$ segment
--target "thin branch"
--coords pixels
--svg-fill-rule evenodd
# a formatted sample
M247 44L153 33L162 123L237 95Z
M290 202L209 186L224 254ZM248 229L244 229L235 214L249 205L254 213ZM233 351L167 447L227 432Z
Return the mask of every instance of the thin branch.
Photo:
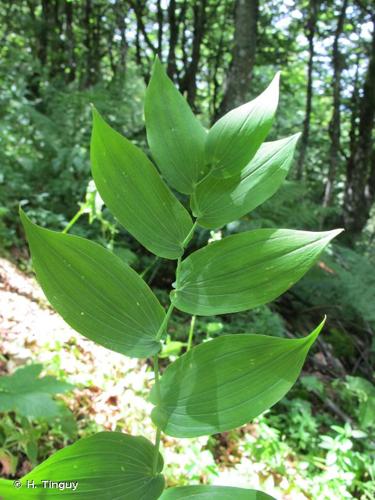
M134 12L136 16L137 23L139 30L143 36L144 39L146 44L156 56L157 52L158 54L158 49L154 46L149 37L147 33L145 25L143 21L143 10L144 4L138 1L129 0L129 3Z

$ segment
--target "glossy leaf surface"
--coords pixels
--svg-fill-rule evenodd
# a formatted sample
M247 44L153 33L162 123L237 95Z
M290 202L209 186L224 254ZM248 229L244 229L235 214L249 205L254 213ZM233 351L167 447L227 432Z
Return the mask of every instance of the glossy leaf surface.
M196 315L211 315L241 311L257 307L275 299L300 279L314 263L329 241L342 231L341 229L327 232L312 232L281 229L260 229L234 235L213 243L189 255L181 264L175 285L176 290L171 293L171 299L175 307L185 312Z
M215 123L208 133L206 144L206 160L212 171L212 176L221 177L230 177L239 173L251 160L266 137L272 125L278 103L279 87L279 72L266 90L255 99L230 111Z
M290 167L298 138L300 133L288 138L263 144L259 149L252 160L238 175L227 179L208 177L200 183L192 197L192 209L200 225L204 227L214 229L234 220L238 219L253 210L273 195L279 188L286 177Z
M70 326L86 337L114 351L133 357L146 357L159 351L160 343L154 339L165 316L164 310L151 290L138 274L112 253L101 246L83 238L44 229L32 223L21 210L21 217L30 247L37 278L49 302Z
M189 105L168 77L160 61L156 59L149 84L146 92L145 105L145 114L147 137L152 155L164 177L172 187L183 193L189 194L193 191L196 181L205 174L205 143L207 132L194 115Z
M150 251L161 257L172 259L178 258L183 252L182 244L193 225L189 214L169 189L160 176L155 167L143 152L124 137L111 128L94 108L93 115L93 129L91 143L91 161L94 180L100 194L106 205L124 227L143 245Z
M157 406L152 410L152 419L166 434L176 437L193 437L227 431L246 424L279 401L291 388L299 375L308 351L323 326L324 321L308 336L301 339L285 339L261 335L245 334L225 335L195 347L168 366L160 380L160 391L159 396L154 386L151 392L150 401Z
M67 498L111 500L138 500L142 498L149 500L157 500L164 489L164 479L160 472L164 466L160 453L158 459L158 471L154 476L152 469L155 448L149 441L142 437L136 437L116 432L102 432L88 438L82 439L71 445L57 452L21 479L21 487L15 488L12 481L0 480L0 493L6 500L53 499L62 497ZM63 489L48 487L48 480L68 484L72 482L78 482L76 489L72 492L72 487ZM35 488L26 487L28 481L34 481ZM43 487L44 480L47 480L47 487Z
M198 500L274 500L272 497L262 492L255 490L232 487L205 485L187 486L170 488L164 491L160 499L165 500L191 499Z
M15 411L17 415L35 418L42 417L46 418L55 416L60 413L60 407L52 397L55 394L66 392L74 388L71 384L58 380L54 377L50 376L39 377L43 367L41 364L32 364L17 369L13 374L0 377L0 412L8 412Z

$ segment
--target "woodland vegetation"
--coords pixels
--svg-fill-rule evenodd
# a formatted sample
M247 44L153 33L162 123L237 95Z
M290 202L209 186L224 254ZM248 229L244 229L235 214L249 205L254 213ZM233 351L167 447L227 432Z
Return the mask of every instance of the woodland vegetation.
M176 461L168 480L170 484L187 484L186 471L198 482L213 482L224 473L231 479L249 477L239 464L257 470L261 489L282 498L373 498L375 494L375 390L374 383L375 329L375 10L372 0L57 0L3 0L0 5L0 113L0 251L4 262L11 261L26 274L31 275L30 259L18 213L19 205L41 226L85 236L100 242L137 270L157 291L163 304L174 277L174 262L152 256L119 225L100 200L90 175L89 145L92 124L91 109L92 103L113 127L148 152L143 114L144 95L154 60L158 55L168 74L206 128L228 111L263 92L277 71L281 70L280 99L276 120L267 141L302 132L287 182L271 199L246 216L214 232L199 227L190 246L195 249L212 240L247 229L281 227L318 231L341 227L345 229L303 279L272 304L232 316L198 317L195 326L195 340L218 337L223 333L256 332L290 338L311 331L326 313L328 320L300 380L289 395L252 425L196 442L189 452L183 442L163 443L179 450L186 462ZM54 358L44 353L47 348L37 344L29 353L32 359L45 360L45 372L78 386L80 404L74 392L58 397L65 402L71 426L63 428L59 422L21 416L0 410L0 465L3 477L16 478L71 440L73 434L88 435L94 428L89 415L81 416L88 404L82 392L92 379L69 379ZM0 300L0 374L7 375L23 364L8 349L11 334L6 319L4 291L14 290L4 266L0 266ZM170 328L165 359L185 350L189 329L188 316L178 313ZM146 374L150 367L146 362L138 369Z

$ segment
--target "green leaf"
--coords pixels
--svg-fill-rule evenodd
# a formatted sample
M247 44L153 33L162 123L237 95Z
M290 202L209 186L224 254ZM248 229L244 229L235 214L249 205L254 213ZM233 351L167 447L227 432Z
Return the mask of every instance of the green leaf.
M159 256L170 259L175 259L181 256L183 252L183 242L191 230L192 222L189 214L164 183L153 164L142 151L120 134L113 130L94 108L93 113L93 129L91 143L91 153L92 173L99 192L106 205L124 227L143 245L150 251Z
M154 64L151 78L146 91L145 104L145 117L148 141L153 157L164 177L173 188L188 195L192 192L197 181L206 173L205 154L205 144L207 133L201 124L194 115L185 99L176 88L165 72L161 63L157 57Z
M324 320L309 336L299 339L285 339L261 335L247 334L225 335L195 347L168 366L160 380L160 392L153 387L150 396L151 402L156 405L152 412L152 421L168 435L176 437L194 437L226 431L244 425L278 402L292 387L299 375L308 351L324 325Z
M255 99L230 111L215 123L208 133L206 144L206 160L212 170L212 176L219 177L230 177L239 173L251 160L266 137L272 125L278 103L279 87L279 74L278 72L267 89Z
M234 235L213 243L191 254L181 263L175 285L176 290L171 292L171 300L176 308L194 315L212 315L242 311L260 306L275 299L300 279L315 262L330 240L342 231L341 229L325 232L312 232L281 229L260 229Z
M253 210L273 195L279 188L286 177L292 161L298 138L300 133L288 138L263 144L252 160L239 174L228 179L216 178L209 176L200 183L192 197L191 203L193 212L201 226L214 229L234 220L238 219Z
M149 441L142 437L136 437L116 432L102 432L88 438L82 439L71 445L57 452L21 479L21 485L18 489L13 486L13 481L0 480L0 496L5 495L6 500L55 499L61 496L90 500L94 498L98 500L138 500L142 498L149 500L155 500L160 497L164 487L164 478L160 473L163 467L162 456L158 454L158 462L157 473L151 472L156 449ZM66 485L65 489L60 489L56 486L52 488L49 481ZM27 482L34 482L35 487L26 488ZM72 483L77 483L74 492Z
M47 376L39 378L40 373L44 367L40 364L32 364L20 368L10 375L0 377L0 412L9 412L13 411L22 416L34 418L47 418L56 416L60 414L61 410L58 404L52 399L52 395L69 391L74 387L70 384L59 380L51 376Z
M70 326L86 337L114 351L133 357L147 357L159 351L161 343L155 339L165 315L164 310L146 283L139 277L137 273L111 252L99 245L80 237L59 233L42 228L32 223L21 210L21 219L24 226L30 247L37 278L49 302Z
M203 485L199 485L195 486L187 486L170 488L164 491L159 500L174 500L183 499L206 500L275 500L270 496L260 491L233 487Z

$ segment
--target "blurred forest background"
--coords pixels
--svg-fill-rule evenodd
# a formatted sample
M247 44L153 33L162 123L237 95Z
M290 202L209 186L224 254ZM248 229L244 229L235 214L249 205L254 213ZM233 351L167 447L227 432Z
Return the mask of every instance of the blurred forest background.
M329 322L305 368L304 374L287 398L255 422L238 431L188 442L169 439L164 444L170 466L169 484L185 484L189 476L198 482L259 487L279 498L306 499L375 498L375 388L373 384L375 345L375 149L374 145L375 85L375 8L371 0L55 0L2 0L0 7L0 253L0 334L0 374L9 374L28 361L42 361L44 372L61 379L58 415L0 413L0 467L5 477L16 477L74 438L101 429L127 429L147 435L139 395L147 392L152 377L147 364L121 359L103 348L92 346L55 320L32 279L28 252L18 217L19 203L37 223L58 230L68 229L103 243L145 276L164 301L173 276L173 261L155 260L114 221L101 202L90 179L89 149L92 102L114 127L147 151L143 114L143 99L153 60L158 54L172 79L206 127L227 111L261 93L278 70L282 71L280 105L270 140L302 132L294 164L284 188L254 212L217 232L199 231L193 246L240 230L270 226L314 230L344 227L345 232L304 279L274 303L242 314L197 320L196 337L202 339L226 333L254 332L289 337L306 333L327 314ZM164 357L171 359L184 349L189 327L187 316L180 312L173 322ZM128 392L136 381L136 392Z

